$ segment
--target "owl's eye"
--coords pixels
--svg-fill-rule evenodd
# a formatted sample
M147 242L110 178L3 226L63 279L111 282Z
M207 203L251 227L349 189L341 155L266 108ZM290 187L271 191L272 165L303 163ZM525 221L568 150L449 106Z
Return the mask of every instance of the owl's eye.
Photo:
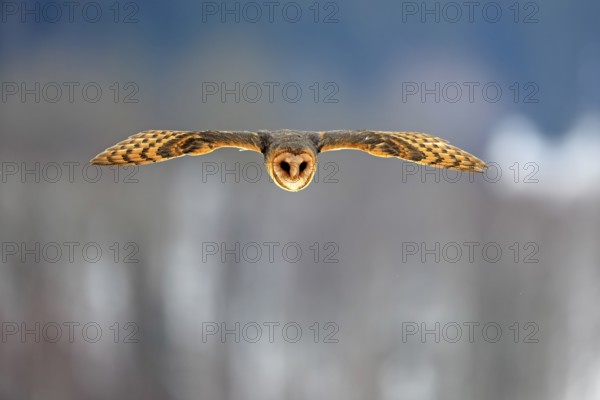
M284 161L280 163L280 167L286 172L289 173L290 171L290 166L288 162Z
M306 169L307 165L308 164L304 161L299 165L299 169L301 173L302 172Z

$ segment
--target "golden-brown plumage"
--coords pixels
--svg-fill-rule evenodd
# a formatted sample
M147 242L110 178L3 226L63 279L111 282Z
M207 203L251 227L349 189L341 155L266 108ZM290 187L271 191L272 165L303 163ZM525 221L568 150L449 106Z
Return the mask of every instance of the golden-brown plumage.
M209 153L221 147L236 147L261 152L261 142L258 134L251 132L206 131L200 132L187 131L151 130L133 135L111 147L96 156L90 163L98 165L136 165L154 163L185 155L200 155Z
M476 157L450 144L445 140L424 133L414 132L394 132L359 130L344 130L319 132L284 130L271 132L267 131L166 131L154 130L139 133L109 148L95 157L90 163L98 165L134 165L154 163L185 155L203 155L223 147L234 147L263 153L267 170L277 185L288 191L298 191L306 187L312 180L317 167L317 155L321 152L347 149L360 150L379 157L395 157L425 165L462 171L482 172L488 166Z
M319 152L347 149L361 150L379 157L395 157L425 165L462 171L482 172L487 166L486 164L474 156L450 144L445 140L428 134L416 132L399 132L369 131L364 130L360 131L333 131L320 133Z

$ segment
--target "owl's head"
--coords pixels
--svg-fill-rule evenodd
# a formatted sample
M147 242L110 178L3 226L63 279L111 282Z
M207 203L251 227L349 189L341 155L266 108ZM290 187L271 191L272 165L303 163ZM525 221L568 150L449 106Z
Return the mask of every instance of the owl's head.
M304 189L312 180L316 170L317 162L316 153L307 147L299 149L283 149L273 152L272 155L265 160L267 169L270 175L276 184L283 189L294 192Z

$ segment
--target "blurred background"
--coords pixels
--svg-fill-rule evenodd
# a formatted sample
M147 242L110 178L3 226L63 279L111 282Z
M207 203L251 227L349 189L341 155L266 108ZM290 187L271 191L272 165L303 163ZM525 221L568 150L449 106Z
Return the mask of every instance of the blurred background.
M201 2L102 2L2 2L0 13L0 257L0 399L128 398L133 399L600 399L599 295L600 173L597 152L600 145L600 3L594 1L484 2ZM350 151L321 154L317 180L298 194L285 192L269 181L260 154L229 149L140 168L87 167L93 155L134 133L149 129L200 130L363 129L431 132L484 159L491 167L485 175L456 174Z

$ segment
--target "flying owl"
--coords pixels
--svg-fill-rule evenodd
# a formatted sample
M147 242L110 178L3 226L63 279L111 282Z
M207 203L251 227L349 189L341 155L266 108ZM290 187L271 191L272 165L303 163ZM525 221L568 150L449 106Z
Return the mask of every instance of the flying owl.
M136 134L118 143L96 156L90 163L97 165L114 165L123 166L155 163L186 155L196 156L206 154L223 147L232 147L263 153L267 171L276 184L283 189L294 192L304 189L312 180L317 167L317 155L322 152L337 150L360 150L379 157L395 157L420 164L461 171L483 172L487 165L476 157L450 144L444 139L418 132L395 132L360 130L342 130L315 132L311 131L282 130L276 131L185 131L151 130Z

